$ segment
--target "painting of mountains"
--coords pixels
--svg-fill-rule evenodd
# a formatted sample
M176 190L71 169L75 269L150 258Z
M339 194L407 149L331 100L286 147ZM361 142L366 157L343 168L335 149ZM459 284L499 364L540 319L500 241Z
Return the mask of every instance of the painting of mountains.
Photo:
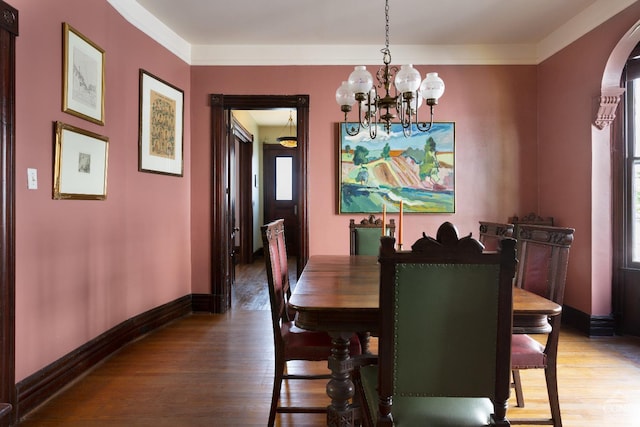
M414 127L409 137L404 135L401 124L393 123L388 134L381 125L375 139L370 138L368 129L363 129L355 136L348 135L345 126L353 127L353 123L339 123L339 213L380 213L384 204L388 212L398 212L401 199L404 213L455 213L455 153L454 149L455 137L455 122L436 122L428 132L421 132Z

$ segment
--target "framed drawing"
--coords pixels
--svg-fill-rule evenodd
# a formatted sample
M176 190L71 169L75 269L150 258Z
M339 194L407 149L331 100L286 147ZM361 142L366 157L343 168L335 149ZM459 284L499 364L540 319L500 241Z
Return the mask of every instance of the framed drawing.
M183 91L140 68L139 123L139 171L149 172L179 176L183 176L183 123L184 119L183 108Z
M53 195L53 199L85 199L102 200L106 199L107 184L108 138L100 135L59 122L55 122L55 151Z
M404 213L455 213L455 154L454 150L455 134L455 122L435 122L429 132L421 132L414 128L410 137L405 137L400 123L393 123L389 134L381 126L376 139L370 140L368 128L353 136L348 136L344 123L338 123L338 213L382 213L384 205L387 212L399 212L402 200Z
M63 61L62 108L64 112L80 117L97 124L104 125L104 98L105 80L104 76L105 64L105 51L67 23L63 23Z

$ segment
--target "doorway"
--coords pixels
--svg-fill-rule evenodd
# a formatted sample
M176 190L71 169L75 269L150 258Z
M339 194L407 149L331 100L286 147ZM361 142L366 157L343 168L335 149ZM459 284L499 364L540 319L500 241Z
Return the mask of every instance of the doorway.
M230 130L232 119L232 110L256 110L285 108L296 109L297 133L298 144L297 151L297 166L294 174L295 178L296 195L294 201L296 206L295 229L299 231L291 245L297 248L296 272L301 272L308 258L308 223L307 200L307 167L309 100L309 95L231 95L215 94L210 97L212 113L212 194L212 260L212 311L218 313L225 312L231 308L231 289L233 277L233 238L235 232L234 215L232 204L234 198L232 186L234 178L230 175L235 168L235 149Z

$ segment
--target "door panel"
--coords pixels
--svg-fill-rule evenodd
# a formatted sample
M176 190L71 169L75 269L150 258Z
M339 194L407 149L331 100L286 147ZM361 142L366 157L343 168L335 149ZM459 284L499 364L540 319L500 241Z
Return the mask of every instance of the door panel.
M280 218L284 219L286 245L288 255L293 256L298 256L298 243L297 190L296 186L297 156L297 150L293 148L288 148L273 144L264 144L263 149L264 193L264 222L267 223Z

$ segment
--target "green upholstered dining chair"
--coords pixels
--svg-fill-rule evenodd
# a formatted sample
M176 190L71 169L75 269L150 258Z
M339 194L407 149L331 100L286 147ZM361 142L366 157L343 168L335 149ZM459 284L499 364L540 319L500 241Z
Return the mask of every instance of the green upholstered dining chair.
M460 238L454 225L447 222L440 226L436 239L425 236L414 243L411 252L395 252L395 239L383 236L380 257L380 303L378 364L360 368L356 378L358 401L362 402L363 426L508 426L506 414L510 383L510 356L512 329L512 282L516 266L514 239L501 240L501 252L483 252L483 245L469 236Z
M537 294L562 305L568 266L569 252L575 230L572 228L525 224L520 224L518 228L517 244L519 261L516 282L516 286ZM512 364L513 386L515 390L517 406L524 408L525 404L520 375L520 369L544 369L551 415L550 419L512 419L513 424L546 424L562 427L557 380L557 360L561 315L552 317L547 336L542 341L544 345L529 335L540 331L522 325L518 316L514 317L514 335L512 339Z
M361 220L357 224L354 219L350 219L349 230L350 228L350 255L379 255L380 240L382 233L382 219L376 218L373 214L368 217ZM385 235L394 237L395 233L395 220L391 218L385 229Z
M374 217L376 216L372 214L356 223L354 219L350 219L349 229L350 231L350 255L370 255L375 256L379 255L380 241L382 234L383 219ZM358 335L363 353L369 353L369 344L371 332L359 332ZM385 228L385 236L395 237L395 221L392 217Z

